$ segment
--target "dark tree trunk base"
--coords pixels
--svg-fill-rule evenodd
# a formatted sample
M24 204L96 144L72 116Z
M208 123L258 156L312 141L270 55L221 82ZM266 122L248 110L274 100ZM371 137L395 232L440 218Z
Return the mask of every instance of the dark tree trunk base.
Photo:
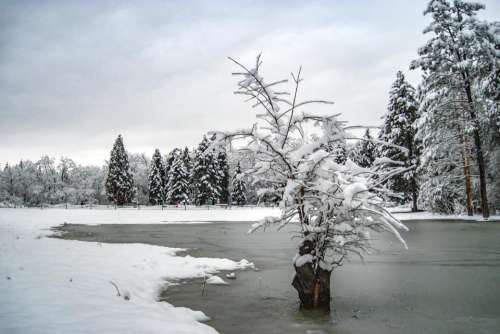
M331 271L324 270L320 268L318 274L316 275L313 268L312 263L307 263L300 267L294 266L296 273L293 280L292 285L298 292L301 303L301 308L309 309L320 308L329 310L331 298L330 289L330 283Z

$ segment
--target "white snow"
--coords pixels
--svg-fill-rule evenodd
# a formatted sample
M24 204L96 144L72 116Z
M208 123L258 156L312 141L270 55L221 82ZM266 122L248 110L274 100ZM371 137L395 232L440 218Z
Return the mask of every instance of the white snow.
M183 211L113 210L15 209L0 209L0 333L195 333L217 333L214 329L198 321L208 320L204 313L156 301L160 287L177 280L214 274L222 270L234 270L252 267L253 263L243 260L238 262L227 259L205 258L177 255L182 249L137 244L111 244L62 240L43 237L50 233L49 228L64 223L82 223L103 224L160 223L168 218L179 221L186 220L233 220L248 221L254 217L260 218L270 211L266 209ZM120 291L119 297L112 281Z
M379 157L374 159L373 165L390 164L401 165L405 164L400 161L396 161L391 159L387 157Z
M484 221L483 217L480 215L469 216L465 215L455 215L441 214L429 212L398 212L393 214L396 218L403 221L410 220L452 220L475 221ZM493 215L487 220L492 221L496 221L500 220L500 215Z
M293 261L294 265L298 267L300 267L307 263L312 263L314 259L313 255L309 254L299 255L298 254L294 257Z
M354 183L346 185L343 190L345 201L344 199L344 204L349 207L352 207L352 201L356 195L362 192L367 191L367 188L365 184L360 182L354 182Z
M351 231L354 228L351 225L344 222L339 223L341 224L335 224L334 227L335 230L341 232ZM371 217L366 217L369 218L371 219Z
M206 279L206 283L208 284L217 285L227 285L228 283L226 282L220 277L216 275L213 275Z
M236 279L236 274L233 272L226 274L226 278L231 279Z
M2 208L0 211L0 217L9 216L15 221L16 217L22 218L28 215L35 217L39 216L46 221L44 222L31 221L35 226L43 228L49 226L55 226L65 223L96 225L101 224L158 224L201 223L222 222L226 221L235 222L242 222L257 221L266 216L279 216L281 211L277 208L242 208L234 207L230 209L205 209L185 210L181 209L163 210L143 208L139 210L135 209L51 209L42 209L32 208L16 209ZM24 221L19 221L24 225Z

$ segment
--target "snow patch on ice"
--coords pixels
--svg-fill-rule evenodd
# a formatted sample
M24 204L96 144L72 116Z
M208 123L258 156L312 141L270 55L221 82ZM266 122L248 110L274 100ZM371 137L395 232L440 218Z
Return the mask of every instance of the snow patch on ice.
M205 282L208 284L217 285L227 285L228 283L226 282L220 277L216 275L213 275L208 278L207 278Z

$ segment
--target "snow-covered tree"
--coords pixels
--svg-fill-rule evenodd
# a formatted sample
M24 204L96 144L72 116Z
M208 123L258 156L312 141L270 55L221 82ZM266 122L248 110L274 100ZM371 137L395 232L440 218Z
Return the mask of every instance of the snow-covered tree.
M238 150L236 151L231 148L228 151L228 159L230 167L230 174L235 176L237 167L240 167L241 172L245 174L254 168L256 161L252 151L247 150L245 151ZM250 182L250 178L245 177L246 193L246 204L259 204L259 199L257 192L256 186L254 183Z
M41 159L36 162L36 167L37 171L36 176L36 186L34 187L34 191L36 195L36 202L41 205L46 204L53 204L58 203L61 197L63 197L60 191L60 182L58 174L56 168L55 163L55 159L48 156L42 156Z
M415 94L415 90L406 80L402 72L398 71L394 82L389 93L389 101L387 113L384 117L384 123L379 134L379 139L383 141L408 149L406 152L392 146L381 146L381 156L387 156L402 163L406 166L416 165L418 161L419 151L417 142L415 138L415 122L418 117L418 105ZM400 194L403 203L412 200L412 211L417 211L418 187L416 170L410 170L402 175L399 175L389 180L387 186L396 194Z
M148 180L149 182L149 203L153 205L163 205L165 202L165 191L166 187L164 183L165 181L165 168L163 165L163 160L159 149L156 149L152 157Z
M23 204L22 198L19 197L19 194L16 193L16 189L17 183L16 185L15 168L17 167L12 167L7 163L6 163L3 170L0 173L0 202L2 202L6 205L11 206L15 206Z
M420 182L420 189L419 202L422 207L433 212L448 213L460 213L467 205L470 216L472 213L472 190L470 182L470 169L469 162L470 149L465 131L467 120L460 103L453 103L459 99L453 96L443 95L439 98L423 99L420 105L420 117L417 123L417 137L421 143L422 151L420 163L418 170ZM449 90L448 93L454 92Z
M6 163L0 175L0 186L3 191L10 196L14 196L14 180L15 182L13 168L7 163Z
M297 290L303 307L330 307L330 276L333 268L342 264L344 259L351 254L362 256L362 252L370 249L370 232L390 232L404 244L403 240L397 230L407 228L384 209L382 200L376 193L385 191L381 185L389 178L408 169L403 167L392 169L380 167L393 162L386 158L377 159L371 169L361 168L348 159L343 165L336 162L336 156L323 148L332 141L343 142L354 138L348 134L346 124L338 120L338 115L328 116L317 115L302 110L317 103L329 104L321 100L299 102L297 98L301 81L301 69L292 75L293 87L291 93L277 88L288 80L266 82L260 72L262 62L259 54L254 68L249 68L230 58L241 70L234 74L240 76L237 93L254 103L262 109L257 121L251 128L231 132L217 133L218 140L245 140L250 143L243 149L254 151L256 164L251 174L256 178L282 187L283 196L280 202L281 215L277 217L267 217L252 226L251 232L275 223L280 227L290 224L298 224L301 243L294 264L296 274L292 284ZM315 126L314 136L303 131L305 125Z
M141 204L146 205L149 201L149 182L150 160L145 153L129 153L128 156L129 161L130 171L133 177L134 191L134 202L137 204Z
M189 201L190 203L194 202L193 197L194 199L194 186L192 180L193 182L193 162L190 150L186 147L185 147L182 153L182 157L184 164L185 167L188 174L189 187L188 192Z
M123 205L131 202L134 195L134 188L133 177L130 171L128 157L123 144L123 140L121 135L118 135L111 152L108 168L108 173L105 185L107 194L110 201L114 202L117 205Z
M194 189L195 203L199 205L208 204L215 204L219 200L221 192L220 185L220 174L216 150L206 136L204 136L195 153L194 163L192 175Z
M39 187L37 187L37 169L36 164L29 160L22 160L15 166L14 173L15 193L21 198L23 203L28 205L33 204L38 204L35 195L35 189Z
M104 182L106 175L106 170L103 168L95 166L82 166L78 165L73 171L71 175L71 181L74 191L72 204L86 204L105 203Z
M246 204L246 183L244 179L245 175L243 174L241 170L240 164L238 161L232 181L232 190L231 195L232 203L235 203L237 205L242 205Z
M188 174L191 174L192 168L192 162L190 153L188 147L185 147L182 153L182 158L184 162L184 166L186 167Z
M227 155L225 147L219 147L217 155L217 163L219 174L218 185L220 189L219 202L227 204L229 199L229 168L227 160Z
M369 129L367 128L361 141L358 141L354 148L350 153L350 159L361 167L371 167L377 156L377 148L370 133Z
M0 176L0 200L10 205L37 205L67 203L72 204L104 203L107 199L103 196L104 176L103 169L99 167L78 165L72 160L68 158L61 158L57 166L54 159L43 155L36 163L28 160L23 160L12 166L7 164Z
M424 93L428 99L446 94L448 90L460 90L465 98L466 109L470 122L468 131L473 139L475 158L479 174L479 179L482 211L484 217L489 217L489 212L486 181L487 172L484 154L484 141L481 130L491 123L491 115L482 100L488 96L482 88L491 87L500 63L500 57L497 50L499 31L497 25L478 20L475 13L484 8L483 4L461 0L456 0L452 2L445 0L431 0L423 14L431 16L432 22L425 28L424 33L431 33L432 37L419 50L419 58L411 63L411 68L420 68L424 71L427 89Z
M60 184L60 188L62 195L64 203L75 203L76 188L76 184L73 177L77 168L76 164L71 158L62 157L57 167L57 169L59 176Z
M489 130L488 142L489 140L487 161L488 165L488 193L491 198L491 206L493 211L500 212L500 122L497 126L492 123L492 125Z
M346 148L347 144L346 144L345 140L341 140L335 139L325 144L324 149L328 152L332 153L333 156L335 156L335 161L340 164L345 164L345 161L346 163L348 157L348 153Z
M165 164L164 162L165 170L165 174L164 172L165 177L164 181L165 187L165 196L169 191L168 187L169 181L170 170L176 157L179 153L179 149L177 148L172 149L165 158Z
M172 204L186 204L189 202L190 182L189 184L190 176L186 167L184 157L183 151L178 150L176 154L174 155L174 159L170 168L168 180L168 186L167 201Z

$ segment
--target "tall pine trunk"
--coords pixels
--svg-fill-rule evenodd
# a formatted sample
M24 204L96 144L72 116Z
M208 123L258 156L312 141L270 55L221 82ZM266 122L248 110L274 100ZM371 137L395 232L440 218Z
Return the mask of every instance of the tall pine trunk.
M418 198L418 195L416 182L414 178L412 180L412 212L417 212L418 210L417 202Z
M486 180L486 169L483 154L482 147L482 143L480 133L479 121L476 114L474 107L471 88L469 82L466 82L466 91L469 108L469 113L472 120L474 126L473 135L474 142L476 153L476 157L479 171L480 187L481 204L482 214L485 219L490 217L487 197Z
M466 195L466 202L467 212L468 216L473 216L472 197L472 192L471 179L469 161L467 149L467 142L465 134L463 137L463 151L462 156L463 154L464 172L465 183Z
M416 173L413 173L411 180L411 189L412 203L412 207L411 211L413 212L417 212L418 210L417 202L418 200L418 189L416 179ZM409 153L410 161L412 161L413 160L416 149L415 150L414 138L411 138L410 142L409 143Z

